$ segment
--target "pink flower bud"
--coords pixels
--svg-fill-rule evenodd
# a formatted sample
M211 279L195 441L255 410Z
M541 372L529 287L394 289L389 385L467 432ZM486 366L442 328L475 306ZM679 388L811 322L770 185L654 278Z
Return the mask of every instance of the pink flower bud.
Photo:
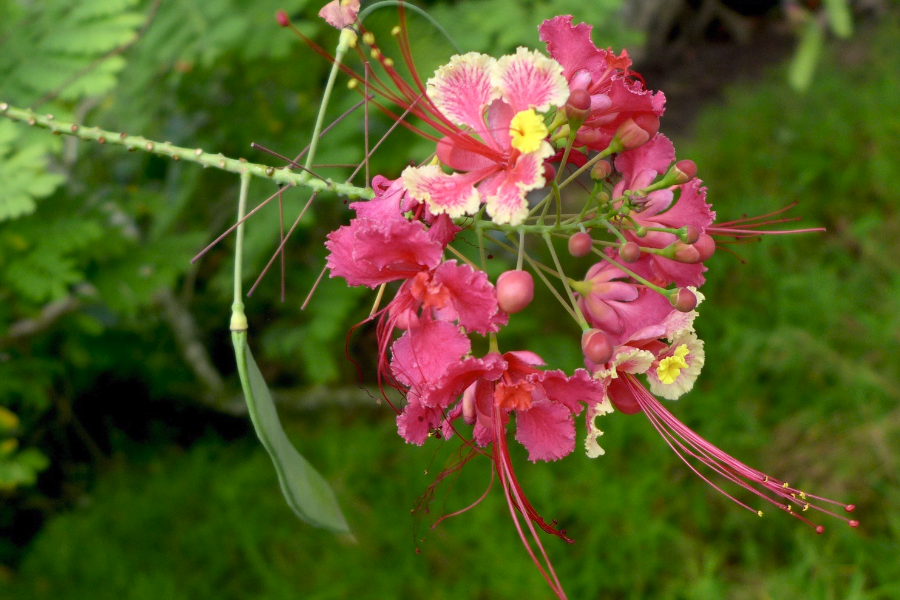
M624 151L636 148L642 145L648 141L658 132L659 126L659 118L651 113L644 113L628 119L619 126L614 135L614 140L618 140L621 144Z
M612 167L608 160L599 160L591 169L590 176L593 181L601 181L606 179L612 172Z
M582 257L587 255L590 253L593 246L593 240L589 234L584 232L578 232L570 237L568 243L568 249L571 255L575 257Z
M640 246L634 242L626 242L619 247L619 256L623 262L632 263L640 259L641 253Z
M472 384L464 391L462 401L462 409L464 422L470 425L475 423L477 419L475 396L475 392L476 384Z
M676 178L676 182L679 184L687 183L696 177L697 171L697 167L693 160L686 159L677 162L674 167Z
M546 182L553 181L556 174L556 170L549 162L545 162L544 165L543 176Z
M712 237L704 233L699 235L699 239L692 245L699 251L701 262L704 262L710 258L714 253L716 249L715 242Z
M697 296L687 288L680 288L669 297L670 301L676 310L680 312L689 312L695 308L697 304Z
M279 26L284 27L288 27L290 24L290 19L287 14L284 10L278 10L276 13L276 20Z
M700 252L694 246L678 241L673 244L675 252L672 258L678 262L688 264L695 264L701 262Z
M681 241L687 244L693 244L698 241L700 236L700 232L697 227L691 225L687 225L684 229L684 233L681 237Z
M534 295L534 280L529 272L521 270L503 272L499 277L496 286L499 309L511 314L519 312L530 304Z
M613 347L607 334L601 330L597 329L591 329L583 333L582 340L582 347L585 357L590 361L598 365L602 365L609 361L613 353Z
M583 89L574 89L570 94L567 102L565 106L565 111L571 125L580 126L587 116L591 106L591 98L589 93ZM573 130L577 128L573 126Z

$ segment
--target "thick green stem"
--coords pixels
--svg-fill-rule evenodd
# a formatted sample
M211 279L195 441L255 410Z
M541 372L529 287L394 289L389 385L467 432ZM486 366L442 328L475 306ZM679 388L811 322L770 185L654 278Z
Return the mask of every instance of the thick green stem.
M60 135L69 135L104 144L120 145L131 151L143 151L177 160L182 160L238 174L247 173L285 185L305 187L317 191L329 190L339 195L352 199L370 199L374 197L373 190L335 182L328 179L319 179L305 172L297 173L289 169L248 162L244 159L228 158L221 154L208 153L199 148L195 149L176 146L172 144L158 142L139 136L135 136L84 126L68 121L56 119L51 115L38 115L34 111L16 108L6 103L0 103L0 113L10 119L46 129Z

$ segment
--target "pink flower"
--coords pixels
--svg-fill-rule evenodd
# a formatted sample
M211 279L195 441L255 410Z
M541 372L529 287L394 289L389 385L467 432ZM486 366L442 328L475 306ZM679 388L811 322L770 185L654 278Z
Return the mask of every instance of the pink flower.
M360 0L332 0L323 7L317 15L323 19L332 26L338 29L342 29L353 24L356 20L360 7Z
M563 72L571 90L584 89L591 95L591 109L576 137L575 146L586 145L593 149L602 150L608 146L620 125L641 115L661 116L664 110L665 98L662 92L653 93L646 90L640 80L631 79L632 73L627 70L631 63L625 51L617 57L609 50L598 49L591 40L592 26L582 23L572 26L572 16L559 16L543 22L539 28L541 40L547 43L547 52L563 66Z
M497 223L520 224L528 214L527 192L545 186L543 160L553 155L554 149L545 139L548 133L537 113L564 105L569 92L559 63L520 47L516 54L496 59L476 52L454 56L448 64L438 69L427 85L427 97L439 113L456 127L456 131L445 131L446 135L437 144L437 158L457 173L445 174L438 165L408 167L402 174L404 185L412 197L425 202L432 214L446 214L453 218L474 213L484 203L490 216Z

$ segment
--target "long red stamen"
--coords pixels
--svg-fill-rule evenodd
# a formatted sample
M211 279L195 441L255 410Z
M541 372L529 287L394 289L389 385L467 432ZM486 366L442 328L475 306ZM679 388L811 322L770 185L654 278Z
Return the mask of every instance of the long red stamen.
M708 442L676 418L630 374L624 374L624 381L651 423L672 449L690 469L715 489L743 508L761 515L761 511L755 510L725 491L702 474L689 461L687 457L693 458L714 472L813 527L819 534L825 528L812 522L794 510L796 506L802 513L810 508L845 521L852 527L858 526L858 521L849 519L808 501L810 499L842 507L848 512L853 510L853 505L846 505L830 499L806 493L744 464Z

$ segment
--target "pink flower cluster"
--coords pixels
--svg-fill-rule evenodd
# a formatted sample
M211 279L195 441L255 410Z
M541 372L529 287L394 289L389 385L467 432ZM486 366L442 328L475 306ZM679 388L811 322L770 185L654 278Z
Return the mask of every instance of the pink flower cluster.
M809 508L856 523L820 506L839 503L807 494L745 465L705 441L677 420L655 397L673 400L690 391L705 362L704 348L693 327L706 262L716 250L715 236L745 237L765 233L754 220L718 224L692 161L676 161L674 146L658 129L666 98L648 90L630 68L627 54L598 49L591 40L591 27L563 16L543 22L539 30L549 56L524 48L498 59L476 53L454 56L426 82L406 83L370 38L363 37L400 93L382 92L382 97L415 115L436 133L422 133L435 142L434 162L406 168L398 179L374 178L374 199L350 204L357 217L328 236L330 276L373 288L401 281L393 299L378 312L379 381L402 391L406 404L396 408L398 432L407 442L422 445L430 437L461 437L470 447L490 456L525 545L531 550L515 515L521 513L540 548L532 523L566 540L565 534L543 520L531 506L516 480L505 438L510 427L532 461L555 461L576 449L576 416L585 413L587 456L600 457L598 416L643 413L693 471L702 466L822 531L804 516ZM533 300L534 282L522 259L547 283L580 330L585 367L570 374L544 367L542 358L529 350L500 351L501 329ZM518 237L516 269L502 274L495 285L465 252L451 245L464 228L476 232L481 252L493 232ZM578 281L564 274L550 236L568 238L569 252L578 259L591 255L596 262L582 265L584 277ZM560 191L579 177L592 189L578 212L566 212ZM541 266L527 253L528 237L546 245L555 267ZM489 351L479 355L472 352L472 335L488 337ZM545 577L559 597L565 597L548 562ZM415 73L406 45L400 40L409 69ZM759 511L715 486L747 510ZM558 283L549 282L540 271L556 275ZM553 180L541 199L532 197Z

